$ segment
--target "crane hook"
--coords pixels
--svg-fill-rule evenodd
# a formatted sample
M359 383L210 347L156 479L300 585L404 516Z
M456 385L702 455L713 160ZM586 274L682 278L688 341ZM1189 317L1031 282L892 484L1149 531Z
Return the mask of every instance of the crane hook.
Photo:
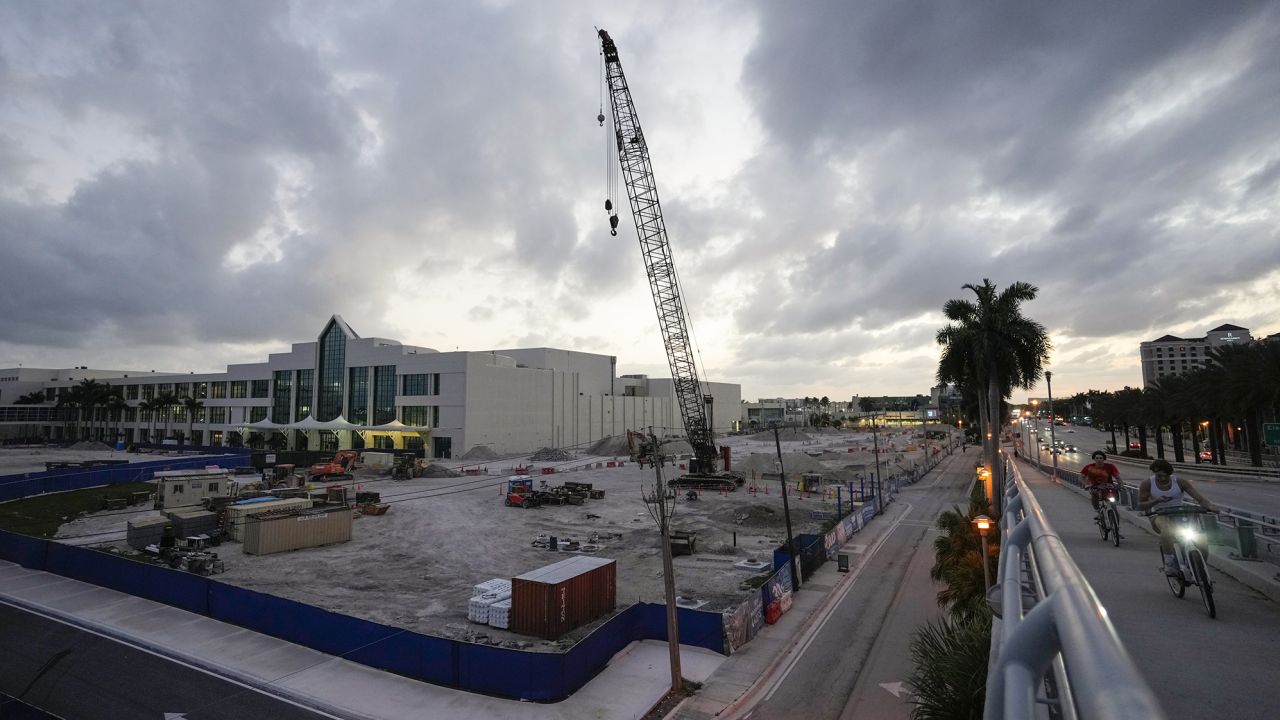
M597 117L598 122L601 127L603 127L603 125L605 118L604 113L600 112Z
M611 229L611 235L616 236L617 234L617 227L619 222L619 218L616 214L610 215L609 221Z

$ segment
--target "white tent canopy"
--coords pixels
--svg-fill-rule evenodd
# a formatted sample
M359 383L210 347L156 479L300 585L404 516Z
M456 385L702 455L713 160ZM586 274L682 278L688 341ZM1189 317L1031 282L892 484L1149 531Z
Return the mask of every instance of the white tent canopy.
M348 422L340 415L331 421L323 422L317 421L312 415L308 415L307 417L297 423L293 423L290 427L294 429L303 430L328 430L332 431L345 430L362 430L366 428Z
M428 427L410 426L405 425L396 419L390 422L380 425L361 428L363 430L378 432L412 432L416 433L431 432L432 428Z
M278 424L266 419L253 423L246 423L241 425L242 429L254 431L317 430L339 431L425 433L431 432L432 428L428 427L407 426L397 420L377 426L363 426L347 422L344 417L340 416L331 421L321 422L315 419L313 415L309 415L301 421L285 424Z

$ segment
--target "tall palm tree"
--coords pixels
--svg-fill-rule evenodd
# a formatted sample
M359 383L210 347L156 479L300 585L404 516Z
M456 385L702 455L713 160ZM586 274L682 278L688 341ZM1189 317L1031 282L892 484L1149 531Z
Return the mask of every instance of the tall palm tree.
M139 411L146 414L149 425L149 441L155 443L155 425L161 410L164 407L158 398L154 397L150 399L145 399L140 402L137 407Z
M985 278L982 285L965 284L961 287L975 292L977 302L959 299L948 300L943 307L944 314L951 323L939 330L936 339L943 349L937 377L940 382L973 382L986 395L982 436L987 441L987 469L996 469L999 434L1003 421L1001 404L1015 386L1030 389L1041 377L1052 347L1044 326L1022 314L1021 305L1036 298L1039 289L1029 283L1014 282L1002 291ZM988 487L988 499L994 499L994 488ZM959 360L955 355L967 355L967 360ZM952 374L957 370L965 373L959 377Z
M986 501L984 489L976 483L970 495L967 511L957 506L940 514L935 522L940 533L934 540L935 562L930 571L931 578L945 582L945 587L936 594L939 606L947 608L954 618L968 618L980 613L985 606L985 580L981 539L974 529L974 519L980 515L992 516L991 504ZM999 543L988 542L988 570L993 578L998 574L999 560ZM991 537L999 538L998 529L992 531Z
M115 421L115 433L112 439L114 444L114 440L119 437L121 424L124 418L124 414L130 407L128 403L119 392L115 392L110 395L106 402L106 409L109 417Z
M45 402L45 397L43 391L37 391L35 392L25 394L19 397L14 403L20 405L39 404Z
M167 438L170 433L170 423L172 419L172 409L179 405L179 398L172 392L166 391L158 394L155 398L157 404L163 414L165 423L165 435Z
M187 412L188 424L187 438L193 438L193 426L197 410L204 409L204 404L201 400L190 397L183 397L180 402Z

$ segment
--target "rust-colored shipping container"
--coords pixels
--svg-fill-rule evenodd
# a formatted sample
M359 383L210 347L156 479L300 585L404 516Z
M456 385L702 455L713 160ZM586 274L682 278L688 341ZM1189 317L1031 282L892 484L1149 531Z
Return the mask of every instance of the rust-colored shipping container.
M554 639L611 611L616 606L616 561L598 557L577 556L524 574L512 579L510 629L519 633Z
M349 509L336 509L329 511L301 511L296 514L280 515L271 514L250 516L244 523L243 549L246 554L263 555L350 541L352 534L353 512Z

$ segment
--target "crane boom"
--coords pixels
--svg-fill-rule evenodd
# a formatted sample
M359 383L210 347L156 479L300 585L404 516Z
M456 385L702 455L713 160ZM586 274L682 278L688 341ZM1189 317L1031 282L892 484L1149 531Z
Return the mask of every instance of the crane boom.
M677 403L694 456L689 470L693 473L714 473L716 469L716 451L704 404L704 399L695 364L688 328L647 145L614 42L605 30L598 30L605 63L605 75L616 135L617 154L633 213L636 228L672 376Z

